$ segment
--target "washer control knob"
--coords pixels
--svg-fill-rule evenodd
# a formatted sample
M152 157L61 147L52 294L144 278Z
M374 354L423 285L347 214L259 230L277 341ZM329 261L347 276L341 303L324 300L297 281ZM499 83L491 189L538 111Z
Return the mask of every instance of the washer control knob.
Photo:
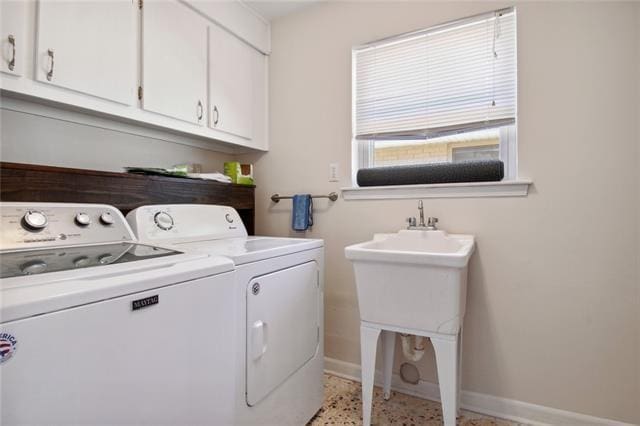
M47 269L47 265L44 261L40 260L35 260L24 263L21 267L21 271L26 275L31 275L41 273Z
M90 216L86 213L82 212L78 212L75 217L75 221L77 225L85 227L91 224L91 220Z
M103 212L100 216L100 222L104 225L109 226L114 224L114 219L111 213L109 212Z
M228 223L232 223L234 222L233 218L231 214L227 213L225 216L225 218Z
M106 254L99 255L97 259L99 263L103 265L108 264L112 262L116 259L113 255L109 253L104 253Z
M42 212L33 210L28 210L23 217L23 223L27 229L35 231L44 229L47 226L48 222L46 215Z
M73 263L76 268L81 268L89 266L91 262L90 258L86 256L79 256L73 260Z
M154 214L154 221L157 226L161 229L166 231L172 229L174 225L173 218L167 212L161 211Z

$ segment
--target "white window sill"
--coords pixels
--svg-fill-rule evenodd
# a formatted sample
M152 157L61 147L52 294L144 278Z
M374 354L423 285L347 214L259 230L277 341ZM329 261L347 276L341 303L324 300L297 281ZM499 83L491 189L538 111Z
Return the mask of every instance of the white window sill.
M437 184L359 187L347 187L341 189L343 199L348 200L404 199L431 198L465 198L488 197L520 197L527 196L529 187L534 182L525 179L494 182L478 182Z

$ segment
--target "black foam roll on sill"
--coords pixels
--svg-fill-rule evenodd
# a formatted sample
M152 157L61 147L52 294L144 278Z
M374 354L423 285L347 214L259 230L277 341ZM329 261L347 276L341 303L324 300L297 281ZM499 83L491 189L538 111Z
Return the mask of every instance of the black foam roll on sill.
M357 174L357 182L359 186L378 186L401 185L478 182L501 181L504 177L504 163L499 160L483 160L481 161L470 161L455 163L443 163L397 166L381 167L360 169Z

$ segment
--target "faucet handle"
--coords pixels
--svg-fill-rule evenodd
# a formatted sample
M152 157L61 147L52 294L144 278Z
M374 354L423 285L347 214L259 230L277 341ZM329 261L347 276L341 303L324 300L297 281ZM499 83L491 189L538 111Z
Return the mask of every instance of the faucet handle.
M416 225L416 218L414 217L408 217L406 220L407 223L408 221L408 227L415 227Z
M437 229L436 225L438 222L438 218L436 217L428 217L427 223L427 227L430 229L435 230Z

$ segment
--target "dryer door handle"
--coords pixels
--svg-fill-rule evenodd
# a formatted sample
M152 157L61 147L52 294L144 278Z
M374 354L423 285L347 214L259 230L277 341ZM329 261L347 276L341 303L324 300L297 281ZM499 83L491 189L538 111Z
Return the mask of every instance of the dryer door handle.
M251 336L252 356L254 361L255 361L262 357L266 353L267 349L267 324L260 320L253 322L251 329Z

